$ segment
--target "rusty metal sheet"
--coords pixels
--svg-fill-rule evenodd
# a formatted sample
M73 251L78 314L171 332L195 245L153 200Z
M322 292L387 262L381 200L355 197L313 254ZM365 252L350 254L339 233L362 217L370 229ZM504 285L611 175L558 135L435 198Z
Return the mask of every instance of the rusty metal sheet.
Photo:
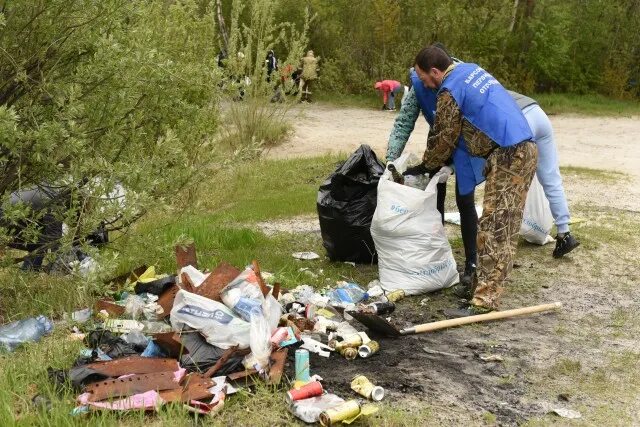
M183 402L188 402L192 400L202 400L211 398L214 395L208 390L215 385L214 381L210 378L206 378L204 375L196 373L190 373L183 381L183 390L181 398Z
M272 289L272 296L277 300L279 296L281 289L281 285L279 282L275 282Z
M239 275L242 272L228 263L223 262L214 269L199 287L193 289L193 293L206 297L213 300L221 302L220 292L225 286Z
M191 280L189 276L186 272L185 272L180 275L180 286L185 290L189 292L194 292L196 288Z
M180 384L176 381L174 372L158 372L154 373L132 375L128 377L101 381L89 384L85 387L85 391L91 394L89 400L94 402L109 399L125 397L153 390L157 391L175 389L180 389Z
M180 402L182 401L183 391L182 387L179 388L167 390L162 390L158 392L162 400L166 402Z
M182 355L190 353L187 348L183 346L179 335L174 332L167 332L165 333L157 333L152 335L155 343L164 350L167 355L173 358L178 358Z
M86 367L96 371L98 373L110 377L117 377L129 374L143 374L172 371L177 371L180 367L177 360L169 358L150 358L138 356L127 357L109 361L96 362L85 365Z
M186 266L191 265L196 268L198 267L197 263L197 259L195 246L194 242L190 244L182 245L175 245L175 251L176 259L178 270Z
M227 377L229 382L234 382L243 384L247 385L252 384L257 377L257 371L258 370L254 369L247 370L230 374Z
M218 360L204 375L206 378L210 378L214 376L231 357L240 357L248 355L251 351L249 348L245 349L238 349L237 345L226 350L225 351Z
M114 316L118 317L125 313L125 307L118 305L111 301L105 300L100 300L96 302L95 307L96 312L101 312L99 311L105 310L110 316Z
M163 318L169 317L177 292L181 289L177 285L173 285L167 289L159 298L157 302L163 309L163 314L160 316Z
M288 348L283 348L271 353L270 360L271 364L269 372L269 384L280 384L286 360L288 352Z
M257 260L253 260L252 263L252 267L256 276L258 283L259 286L263 295L264 296L265 296L270 292L270 288L266 285L262 277L260 268L259 264Z

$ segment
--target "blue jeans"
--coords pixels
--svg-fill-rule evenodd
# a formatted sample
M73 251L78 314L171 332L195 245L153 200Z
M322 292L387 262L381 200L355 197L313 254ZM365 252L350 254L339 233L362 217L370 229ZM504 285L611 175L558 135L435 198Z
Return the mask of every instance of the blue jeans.
M547 116L537 103L526 108L522 111L529 124L533 134L533 138L536 143L538 152L538 160L536 172L538 178L543 188L545 195L548 200L550 205L550 209L559 233L565 233L569 231L570 215L559 169L557 150L554 142L553 131L551 124Z
M391 110L395 110L395 96L400 93L403 92L403 88L401 85L397 87L394 90L389 93L387 104L387 108Z

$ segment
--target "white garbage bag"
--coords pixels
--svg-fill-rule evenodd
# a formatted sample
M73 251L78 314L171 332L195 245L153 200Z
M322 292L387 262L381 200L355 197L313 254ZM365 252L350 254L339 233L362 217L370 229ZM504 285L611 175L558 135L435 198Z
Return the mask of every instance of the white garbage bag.
M520 230L520 234L527 242L542 245L555 241L549 234L553 224L553 218L548 201L545 196L543 188L535 174L527 195L524 209L523 218Z
M250 323L238 318L226 305L210 299L181 289L176 295L170 317L173 329L178 332L187 326L200 331L208 343L224 349L237 345L242 349L249 347L250 339Z
M436 191L437 177L431 180L424 191L392 182L390 171L386 170L380 180L378 186L377 207L372 220L371 232L378 255L379 277L382 288L387 291L402 289L410 296L449 287L457 283L459 278L454 258L441 221L441 216L436 207L437 189ZM401 174L408 166L419 162L414 154L405 154L393 163Z

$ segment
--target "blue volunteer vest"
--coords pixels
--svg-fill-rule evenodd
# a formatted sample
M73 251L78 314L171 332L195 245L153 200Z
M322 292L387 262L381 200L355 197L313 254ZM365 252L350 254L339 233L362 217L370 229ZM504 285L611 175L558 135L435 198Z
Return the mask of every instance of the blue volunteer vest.
M483 173L485 162L483 158L471 156L467 150L466 144L462 136L460 136L457 147L453 154L453 161L455 169L456 179L458 190L461 195L466 195L474 191L475 187L485 180ZM432 128L435 121L435 112L436 108L437 92L425 87L413 69L411 73L412 86L421 109L428 123Z
M454 68L445 79L438 92L445 90L449 91L458 105L465 119L495 142L502 147L512 146L524 141L533 141L533 136L527 121L515 101L498 81L478 65L471 63L461 63Z

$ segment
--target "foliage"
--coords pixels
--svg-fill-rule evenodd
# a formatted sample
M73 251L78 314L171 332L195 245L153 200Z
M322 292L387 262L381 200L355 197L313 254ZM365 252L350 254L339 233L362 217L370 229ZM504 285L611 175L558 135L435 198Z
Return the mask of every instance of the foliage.
M451 53L463 60L477 62L489 70L510 88L526 92L567 92L583 94L596 92L618 98L631 98L640 96L640 31L640 2L636 0L577 0L573 1L553 0L446 0L371 0L356 2L345 0L307 0L303 6L296 0L281 0L278 15L294 21L301 19L300 9L307 6L317 17L310 31L310 47L325 59L319 84L323 89L343 93L362 93L370 91L373 82L386 77L407 82L407 71L420 48L436 41L445 44Z
M118 0L99 2L88 0L40 0L4 2L2 6L2 36L0 40L0 119L0 165L4 172L0 185L5 216L15 224L35 215L19 205L8 204L11 193L43 184L58 186L70 193L70 202L52 207L54 214L70 226L69 239L83 236L103 218L118 218L117 226L125 225L139 216L150 206L167 200L194 178L201 166L220 154L211 146L209 137L218 127L216 88L221 79L214 66L215 50L211 42L216 36L211 16L200 11L194 2L133 2ZM126 190L126 207L119 198L107 197L118 184Z

